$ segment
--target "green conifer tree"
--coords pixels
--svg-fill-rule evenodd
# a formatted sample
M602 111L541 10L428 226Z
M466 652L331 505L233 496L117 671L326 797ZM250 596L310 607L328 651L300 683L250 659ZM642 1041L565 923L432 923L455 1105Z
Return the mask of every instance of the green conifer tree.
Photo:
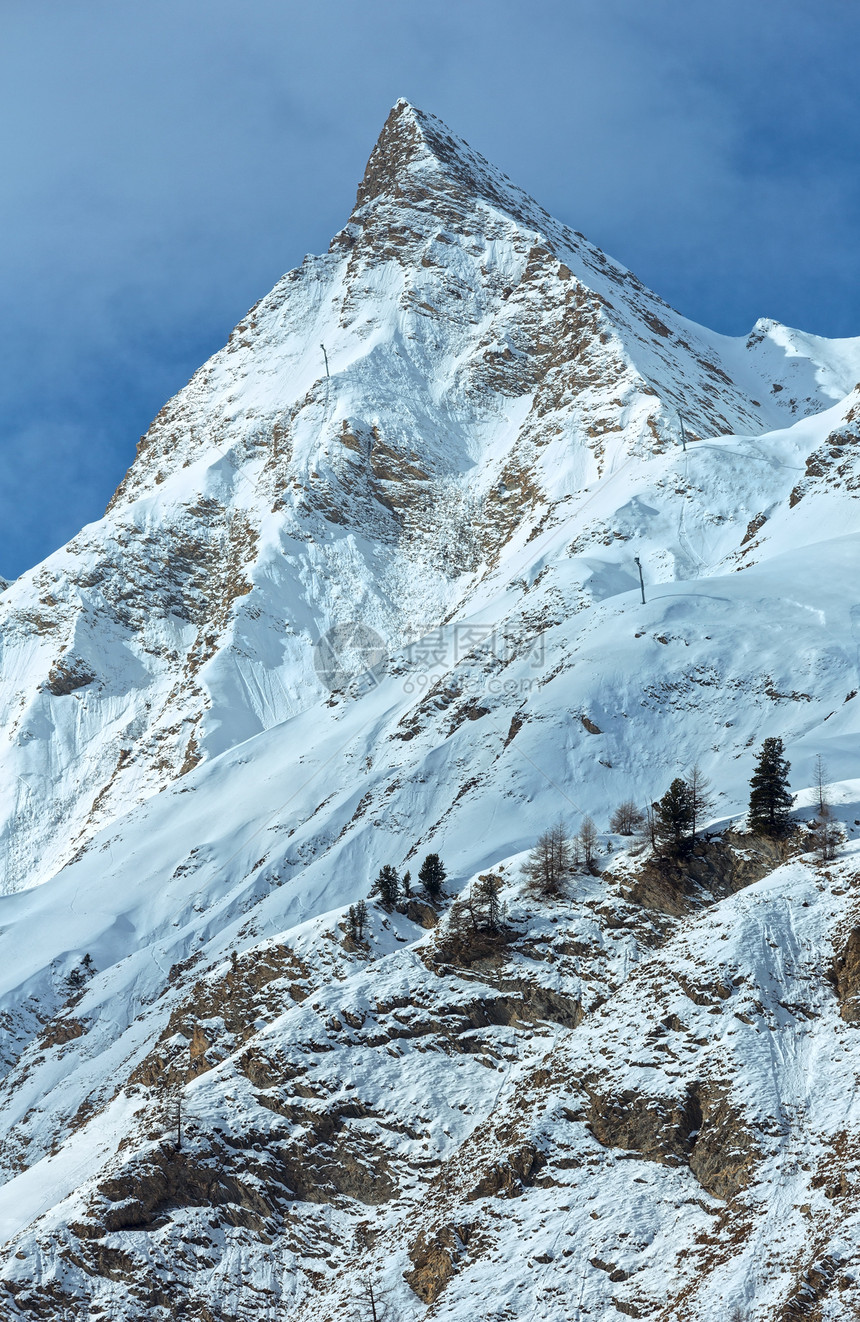
M378 895L382 904L391 907L395 906L400 896L400 880L396 869L390 865L385 865L381 868L371 893Z
M690 785L682 778L676 777L663 797L654 805L655 815L655 835L657 847L662 853L672 856L676 856L684 851L690 843L694 820L694 807Z
M346 918L346 924L348 935L354 940L363 941L364 930L368 915L366 902L362 899L355 905L349 907Z
M755 770L750 781L750 796L748 818L751 830L773 838L785 836L791 829L792 796L788 784L788 775L790 764L785 757L783 741L778 737L769 737L764 740Z
M437 901L441 896L446 874L444 867L437 853L430 853L425 857L418 874L418 878L425 893L431 901Z
M483 912L484 918L484 924L487 931L494 933L499 930L502 913L502 908L499 896L503 886L502 879L496 874L488 873L480 875L474 888L476 899Z

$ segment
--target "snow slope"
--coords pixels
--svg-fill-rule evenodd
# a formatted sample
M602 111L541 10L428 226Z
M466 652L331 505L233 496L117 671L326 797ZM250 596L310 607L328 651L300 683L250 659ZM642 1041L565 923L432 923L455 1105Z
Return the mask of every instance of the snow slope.
M826 341L760 322L747 340L727 340L681 318L623 268L556 222L434 119L398 102L375 147L350 220L324 257L309 257L250 312L228 343L157 416L105 518L8 588L0 598L3 887L11 891L53 876L104 825L205 759L320 703L311 646L331 625L359 619L392 647L489 608L536 619L555 589L529 582L545 566L581 583L566 609L634 587L633 553L641 554L652 581L684 580L713 573L740 544L748 521L784 501L790 469L824 433L792 432L785 459L775 432L831 406L860 378L860 341ZM692 437L769 435L769 460L746 461L743 443L719 463L676 455L680 407ZM587 560L568 563L565 546L591 543ZM555 527L551 556L534 555ZM325 377L320 344L325 344L332 376Z
M399 101L371 156L353 214L330 248L285 277L152 424L104 519L6 589L0 598L2 867L0 997L7 1074L0 1084L2 1283L9 1316L200 1316L346 1318L362 1267L404 1317L588 1317L776 1317L808 1288L821 1319L854 1315L853 1102L843 1086L857 1049L826 972L858 921L855 911L858 701L857 520L860 340L827 341L761 320L746 339L724 338L684 320L622 267L550 217L435 119ZM723 820L742 811L755 747L769 733L785 737L796 789L812 783L814 757L825 754L847 832L843 858L826 874L806 858L765 857L752 880L739 843L726 887L691 893L667 909L635 896L639 858L614 859L608 876L577 879L561 908L536 905L521 892L519 860L551 819L593 813L602 829L622 798L651 799L696 759L713 779ZM373 908L368 949L345 942L341 920L386 861L414 871L428 850L443 854L453 891L490 867L503 870L515 938L477 966L445 963L445 918ZM381 640L372 672L332 680L326 631L356 621ZM88 953L97 971L78 997L65 981ZM178 1153L170 1136L180 1087L189 1131ZM836 1196L814 1182L831 1162L845 1174ZM663 1070L653 1040L666 1034L675 1065Z

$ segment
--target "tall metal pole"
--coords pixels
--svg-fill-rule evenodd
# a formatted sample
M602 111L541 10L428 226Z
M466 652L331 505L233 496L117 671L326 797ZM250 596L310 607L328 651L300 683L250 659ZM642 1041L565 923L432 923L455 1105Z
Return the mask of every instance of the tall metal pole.
M322 343L321 348L323 353L325 362L327 380L330 378L329 368L326 350L324 345Z
M642 568L640 559L637 555L634 559L639 571L641 596L642 604L646 604L646 601L644 587L644 582Z
M682 445L683 450L686 451L686 437L683 417L679 411L678 416L680 424Z

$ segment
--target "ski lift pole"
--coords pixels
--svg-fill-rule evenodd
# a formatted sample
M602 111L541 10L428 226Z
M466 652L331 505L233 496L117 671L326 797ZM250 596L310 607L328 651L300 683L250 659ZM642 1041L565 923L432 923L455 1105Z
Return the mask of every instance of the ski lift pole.
M324 344L320 344L324 357L326 371L326 375L327 379L330 379L330 375L327 354Z
M641 599L643 605L646 603L643 574L640 558L637 555L634 559L638 569L640 581Z
M686 452L686 437L683 417L679 411L678 416L680 425L682 446L683 451Z

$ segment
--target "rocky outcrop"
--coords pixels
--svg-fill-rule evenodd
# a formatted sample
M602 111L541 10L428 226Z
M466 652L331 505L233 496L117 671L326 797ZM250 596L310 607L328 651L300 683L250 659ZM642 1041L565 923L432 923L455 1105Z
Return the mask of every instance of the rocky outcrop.
M833 958L828 975L839 1003L841 1017L847 1022L855 1025L860 1024L860 927L855 927L850 932Z
M403 1273L403 1277L417 1296L427 1305L435 1303L457 1270L459 1264L467 1252L473 1235L472 1227L468 1223L444 1224L430 1232L421 1232L409 1249L409 1256L414 1268Z
M623 893L634 903L677 917L690 912L704 900L708 902L721 899L761 879L787 859L803 850L803 841L797 834L779 840L747 833L726 832L701 836L688 851L676 857L651 856L639 867L629 888Z
M753 1175L758 1154L756 1141L742 1112L714 1085L694 1084L678 1097L652 1096L628 1089L618 1092L606 1091L599 1078L582 1081L588 1097L587 1122L594 1137L603 1145L633 1151L645 1159L671 1165L686 1164L704 1189L718 1198L731 1198L747 1186Z

